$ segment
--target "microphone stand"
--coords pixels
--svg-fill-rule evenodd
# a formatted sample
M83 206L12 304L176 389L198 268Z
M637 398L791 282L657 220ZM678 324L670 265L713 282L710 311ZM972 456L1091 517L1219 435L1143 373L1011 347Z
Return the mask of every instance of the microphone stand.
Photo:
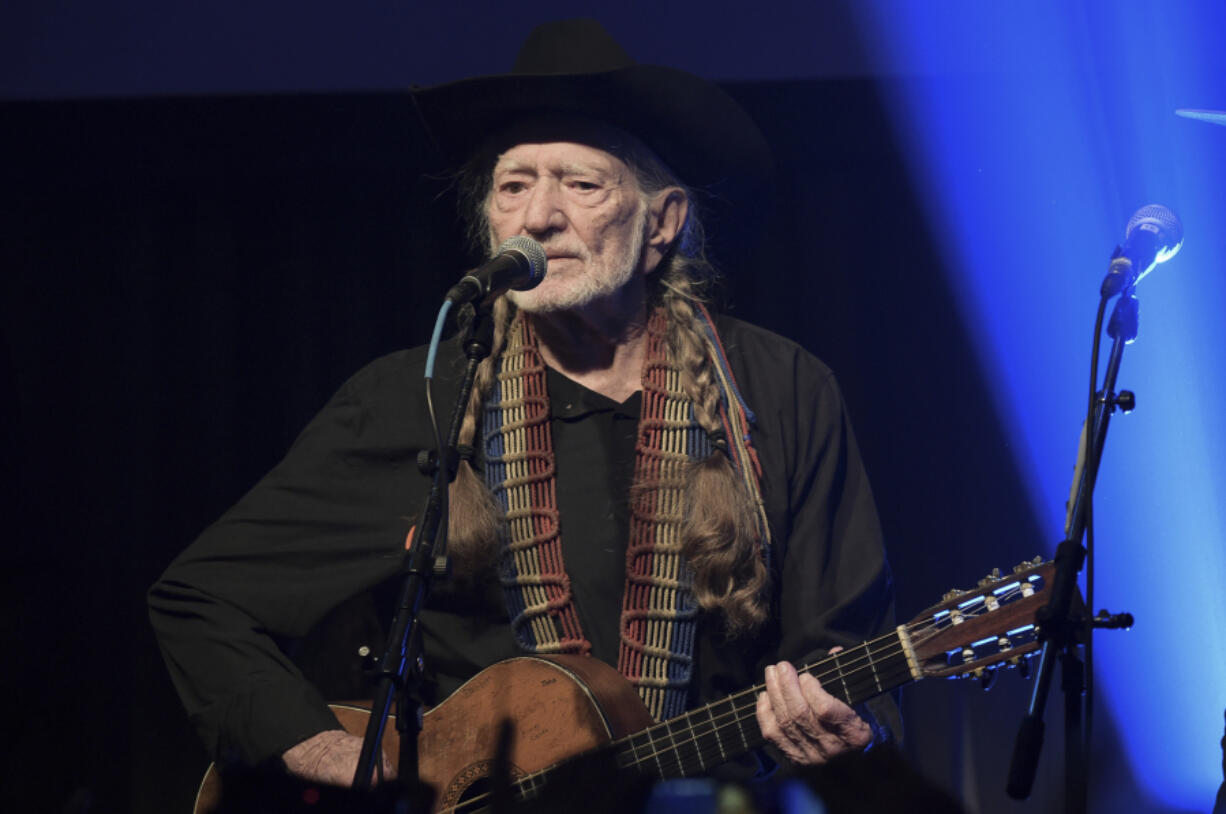
M370 787L394 693L397 706L396 724L400 740L398 774L401 787L415 792L421 789L417 748L424 712L419 689L424 667L418 615L427 598L432 578L447 575L446 555L436 556L436 551L445 553L448 487L455 477L455 449L461 424L479 364L489 355L492 343L493 323L488 305L476 303L474 317L467 327L464 348L467 364L452 411L447 440L437 459L432 456L419 456L418 464L426 474L433 474L433 481L425 510L403 565L403 580L396 611L389 630L385 653L378 666L378 686L353 782L354 790L365 790Z
M1132 392L1114 392L1124 346L1136 338L1138 331L1138 303L1131 285L1121 293L1106 329L1113 342L1103 386L1097 394L1087 440L1085 460L1077 482L1065 538L1057 548L1049 602L1035 614L1041 642L1040 662L1028 711L1019 728L1006 787L1007 794L1016 799L1028 798L1033 784L1044 733L1043 715L1057 652L1062 651L1062 689L1065 695L1065 801L1068 814L1087 811L1087 788L1081 702L1085 686L1084 666L1076 653L1079 643L1087 643L1095 627L1129 627L1133 619L1128 613L1087 618L1072 612L1078 576L1086 555L1082 540L1110 419L1117 406L1127 413L1136 405Z

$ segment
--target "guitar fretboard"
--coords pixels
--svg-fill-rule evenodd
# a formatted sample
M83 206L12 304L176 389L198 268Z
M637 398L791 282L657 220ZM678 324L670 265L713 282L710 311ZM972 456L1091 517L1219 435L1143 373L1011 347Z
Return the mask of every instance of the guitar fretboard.
M756 720L756 696L766 688L763 683L612 743L618 766L660 779L696 775L760 746L764 741ZM855 705L914 680L903 635L897 630L880 638L832 655L798 670L814 675L826 691L850 705Z
M760 684L611 743L597 752L613 757L619 769L661 779L694 776L758 747L764 740L756 720L756 699L766 686ZM877 639L837 653L798 670L816 677L827 692L852 706L919 678L912 670L911 645L903 626ZM515 784L517 796L522 800L536 797L559 766L518 778Z

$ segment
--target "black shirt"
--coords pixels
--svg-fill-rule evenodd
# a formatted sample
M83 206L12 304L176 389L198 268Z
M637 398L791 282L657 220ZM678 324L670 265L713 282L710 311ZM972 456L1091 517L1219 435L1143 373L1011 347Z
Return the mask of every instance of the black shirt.
M428 483L414 465L418 450L433 447L421 382L426 350L420 347L378 359L351 378L298 438L283 461L173 562L149 594L151 616L171 674L190 716L212 754L257 763L337 723L319 695L277 645L278 638L301 636L336 604L397 574L405 539ZM793 342L736 320L718 319L717 326L742 394L757 417L752 439L763 466L763 498L773 535L771 619L755 636L727 641L716 617L700 619L690 706L716 699L761 680L764 665L783 658L800 663L836 645L849 646L893 628L892 588L869 486L834 377L822 363ZM624 494L633 466L634 401L616 405L553 373L550 378L563 545L583 623L600 656L615 665L627 524ZM483 667L518 653L496 578L481 586L448 584L435 591L422 616L427 665L435 698L443 698ZM436 376L436 403L451 403L464 362L454 341L441 350ZM893 724L894 710L881 706L877 717Z
M623 600L625 564L629 533L629 492L635 469L635 448L642 397L641 390L620 404L581 385L551 369L546 370L551 409L551 428L557 469L556 494L560 518L571 518L576 527L572 535L565 524L560 527L564 558L580 620L594 656L616 667L619 647L619 617Z

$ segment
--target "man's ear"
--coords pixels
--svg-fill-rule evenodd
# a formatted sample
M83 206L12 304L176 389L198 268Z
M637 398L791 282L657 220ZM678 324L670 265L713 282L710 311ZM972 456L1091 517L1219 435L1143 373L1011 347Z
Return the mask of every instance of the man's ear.
M685 192L679 187L667 187L657 193L648 204L644 258L644 274L650 274L655 271L661 261L679 238L687 218L689 203Z

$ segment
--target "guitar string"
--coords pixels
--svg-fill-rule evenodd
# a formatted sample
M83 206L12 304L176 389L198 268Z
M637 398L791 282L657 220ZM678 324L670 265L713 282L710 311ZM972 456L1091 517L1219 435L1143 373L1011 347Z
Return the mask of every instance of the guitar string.
M684 718L688 721L699 719L704 710L708 712L706 720L700 720L698 729L687 723L692 737L677 740L678 733L669 727L679 719L658 724L614 743L627 745L634 753L633 766L659 761L659 755L693 744L700 738L715 734L721 728L740 723L757 715L741 715L742 710L756 708L756 696L764 687L760 685L739 692L687 714ZM839 676L851 701L862 693L867 696L874 694L866 692L883 674L868 675L873 669L873 656L887 663L905 650L896 630L848 651L842 651L818 662L805 666L802 671L811 673L829 662L832 668L814 675L823 683L829 683L830 676ZM921 620L905 625L915 644L922 644L943 627L933 618L926 616ZM963 618L972 618L986 614L991 610L985 601L963 610ZM1014 587L999 597L1003 602L1020 593L1020 587ZM727 710L713 715L713 708L721 704L728 704ZM856 655L860 650L865 653L848 661L842 657ZM750 695L755 696L752 706L745 697ZM906 669L896 674L909 674L909 661ZM639 756L640 750L647 750L645 755ZM878 646L883 642L889 642L885 647ZM741 728L742 740L746 736Z
M656 755L638 756L618 768L635 768L654 763L660 764L657 759L660 754L674 753L675 757L661 765L657 765L662 775L667 775L667 770L675 768L684 777L687 773L687 762L682 756L681 746L693 745L698 765L693 767L700 770L716 763L726 761L725 752L718 744L705 741L703 737L712 735L716 730L712 728L676 743L675 748L662 749ZM741 725L748 721L756 724L756 712L752 707L743 706L721 716L727 720L721 721L720 728L727 728L734 724L740 729L741 735L733 754L741 754L762 742L761 733L755 729L748 734ZM544 776L555 766L517 778L513 784L521 798L529 791L535 792ZM493 796L487 792L465 800L458 806L441 810L445 812L471 811L470 806L482 804ZM910 676L909 667L901 666L883 675L889 677ZM872 681L861 681L856 686L865 689L872 685ZM605 745L604 749L614 749L619 741ZM898 681L899 686L906 681Z
M740 736L731 738L739 743L734 752L738 754L752 748L762 741L760 732L746 733L742 723L756 718L756 693L761 691L762 684L726 697L686 714L686 718L708 711L708 726L701 732L689 726L690 736L678 741L675 736L684 732L669 732L669 721L656 724L643 731L608 744L604 747L625 754L627 745L632 750L631 761L622 768L632 768L659 761L659 756L674 750L678 769L683 769L679 748L694 744L704 768L718 752L718 744L703 745L700 739L737 724ZM809 671L828 662L837 661L840 656L876 646L883 662L902 653L904 649L895 630L891 633L805 666L801 671ZM521 796L528 785L534 791L538 781L554 767L548 767L516 779L513 784ZM483 803L492 794L483 793L464 801L458 806L443 810L450 812L467 811L469 806ZM868 659L857 657L818 676L819 680L837 672L846 672L850 666ZM872 679L856 682L857 691L871 686ZM709 714L720 704L728 704L727 710L714 714ZM892 672L901 675L910 675L908 665ZM742 702L750 694L755 696L754 704ZM649 738L644 744L632 742L645 735ZM868 664L850 671L857 672L868 669ZM641 749L650 749L647 755L639 755Z
M743 744L749 741L741 724L756 717L756 696L764 689L764 685L756 685L694 710L681 717L692 721L707 710L707 719L700 722L701 729L697 731L692 723L686 724L691 736L680 741L668 727L681 718L656 724L638 733L613 741L604 748L625 750L627 745L633 753L632 762L621 768L629 768L655 762L660 769L660 754L675 752L677 769L684 770L680 747L695 744L695 752L704 769L716 753L723 754L717 731L737 724ZM877 656L885 662L906 651L896 629L887 634L805 666L799 671L813 674L824 685L831 676L839 675L850 700L863 692L867 698L878 693L865 692L882 677L911 674L909 660L903 669L894 669L888 673L879 673L874 669L873 656ZM914 645L923 644L945 627L928 613L922 618L903 625ZM547 767L517 779L514 785L521 790L528 784L534 785L553 767ZM963 619L969 619L984 615L992 610L984 601L962 611ZM1014 587L997 598L1002 604L1021 592L1020 587ZM718 742L705 750L699 739L715 734ZM853 692L846 680L867 671L873 674L855 682ZM865 653L843 664L838 663L840 656L856 654L859 650ZM711 715L713 708L721 704L729 704L729 711ZM816 675L813 670L831 662L833 668ZM481 794L463 803L475 803L491 795ZM649 736L645 744L632 742L645 735ZM753 738L756 746L762 736L759 731ZM641 756L637 753L642 749L649 749L648 754ZM744 700L749 695L755 696L752 704ZM886 642L874 652L873 647ZM906 683L902 680L890 688ZM662 738L652 733L663 733Z
M832 676L844 677L846 673L853 673L872 668L874 659L887 660L905 651L896 629L889 633L848 650L844 650L803 667L797 672L808 672L825 685ZM916 645L926 643L937 630L939 623L926 616L921 620L912 622L904 626ZM686 714L685 718L697 718L705 711L720 704L737 701L751 694L755 696L762 691L764 685L756 685ZM989 610L984 603L966 610L964 616L974 617L986 614ZM665 727L671 722L665 721L636 734L642 735ZM813 671L829 663L831 668L822 673ZM1009 597L1021 590L1014 589L1003 595ZM709 722L713 716L709 714L703 723ZM861 650L864 654L858 655Z
M651 752L645 757L635 761L640 764L656 760L658 751L667 751L677 746L686 745L721 728L746 719L738 716L738 707L743 708L756 706L756 695L763 690L764 685L757 685L695 710L681 717L691 720L698 718L704 710L708 712L707 719L700 722L704 728L688 740L676 742L675 733L667 728L679 719L659 723L643 731L619 740L613 744L627 743L636 753L641 749L650 748ZM822 683L827 684L831 675L843 678L872 669L874 654L885 662L905 651L896 630L847 651L843 651L804 667L798 672L810 672ZM939 623L926 615L922 620L912 622L904 626L913 638L913 644L922 644L938 631ZM975 618L990 611L985 602L964 610L963 617ZM850 695L854 696L874 683L872 678L866 677ZM865 655L840 664L839 658L862 650ZM730 711L711 715L711 709L720 704L730 704ZM815 675L812 670L830 662L834 668ZM1012 588L999 598L1003 600L1021 592L1019 588ZM748 695L754 695L754 702L737 705ZM645 735L649 736L645 743L632 743ZM883 642L890 643L874 651L873 647ZM687 726L693 732L695 727L691 724ZM722 720L732 715L732 721ZM655 733L662 733L663 737L656 737Z
M658 755L672 751L675 755L676 768L684 774L685 767L679 746L695 744L695 756L699 759L701 768L711 765L717 752L722 759L726 759L717 730L730 728L730 724L737 723L743 744L749 741L740 723L756 718L756 710L747 714L740 714L752 708L747 704L738 706L737 701L750 693L757 693L762 688L756 687L733 695L684 716L691 720L693 714L708 710L708 720L701 732L695 730L691 723L688 727L693 736L678 743L674 733L668 729L669 721L658 724L641 733L611 743L606 748L616 749L620 745L629 744L634 753L632 762L624 768L655 762L663 775L663 767ZM885 640L891 640L890 646L878 649L878 654L894 651L894 655L904 650L900 639L895 646L892 640L897 637L897 629L892 633L804 667L804 671L811 671L827 662L834 662L834 669L822 674L819 678L847 671L849 666L870 659L873 646ZM915 644L927 641L939 626L936 620L925 617L922 621L910 623L904 627L915 639ZM538 783L550 769L545 769L519 778L514 784L522 795L526 787L531 786L531 791L536 791ZM897 676L910 676L910 665L908 661L904 669L896 668L887 673L874 673L872 683L878 683L881 676L892 682ZM990 608L984 603L964 611L964 617L972 618L988 612ZM869 680L855 681L855 691L845 684L845 689L852 698L870 686ZM863 649L867 655L844 664L838 664L838 657L845 653L849 655ZM634 744L632 740L644 734L663 730L665 737L649 737L647 744ZM712 716L711 709L721 703L729 703L731 711ZM710 735L716 734L716 743L703 746L699 739ZM874 666L870 661L868 668L858 666L850 671L852 677ZM464 802L467 805L480 802L489 795L483 794ZM645 756L637 755L639 748L649 746L653 752ZM755 744L760 743L761 733L757 732L753 738ZM1021 591L1014 589L1003 595L1009 597ZM667 740L670 744L661 750L657 745ZM730 716L732 721L722 720Z
M752 691L743 691L707 706L708 709L722 703L731 703L730 710L711 717L714 722L700 733L690 726L691 736L680 741L673 737L676 733L666 733L664 737L653 737L645 744L632 744L634 738L665 728L669 722L663 722L635 735L610 743L603 748L616 750L620 745L622 754L626 754L624 746L628 743L633 751L632 761L621 768L631 768L654 762L659 763L659 755L673 751L678 756L675 760L678 770L685 771L684 761L680 757L680 747L693 744L702 767L712 765L716 754L724 755L718 743L704 745L700 739L737 724L743 746L735 749L736 754L746 751L761 742L761 732L746 733L741 724L756 719L756 711L748 703L738 706L735 702ZM526 788L535 792L538 782L553 766L517 779L514 784L522 795ZM882 676L890 677L910 675L909 665L901 665ZM855 682L852 692L853 696L871 686L872 679ZM484 793L463 802L465 806L481 803L492 795ZM865 645L871 645L883 639L897 638L897 630L893 633ZM638 755L639 748L651 747L652 753L645 755ZM902 652L902 645L881 649ZM823 662L818 662L802 669L810 670ZM658 748L666 739L670 742L668 747ZM658 765L663 775L663 766Z
M701 738L714 734L717 729L726 729L735 724L741 732L733 754L739 754L749 750L761 742L761 734L756 730L747 734L741 724L747 721L756 721L756 712L752 705L745 704L714 716L719 723L697 733L690 726L691 736L678 741L674 738L654 738L647 744L632 745L634 752L632 760L620 768L633 768L656 762L659 755L674 751L677 756L674 760L676 768L684 773L685 766L681 756L681 747L693 744L702 767L713 765L716 754L721 754L718 744L703 743ZM527 791L535 791L539 782L554 766L516 778L513 784L521 798ZM483 793L466 800L457 806L441 810L440 814L447 812L470 811L469 806L482 804L493 794ZM620 745L622 754L626 754L624 747L633 738L666 726L670 722L663 722L635 735L612 742L603 748L617 751ZM909 666L901 665L896 669L881 675L898 676L910 674ZM712 707L747 695L750 691L744 691L707 706ZM874 682L870 680L856 682L854 692L868 688ZM649 745L656 751L648 755L637 755L639 748ZM671 739L670 748L657 749L657 744ZM803 668L810 669L821 662ZM663 775L664 766L659 766ZM896 650L902 649L900 644Z
M691 737L667 745L661 749L656 749L656 744L664 739L659 739L651 744L654 752L644 755L635 754L633 760L625 767L640 766L655 763L662 769L665 762L670 766L676 763L676 768L684 773L687 761L682 757L681 746L692 746L694 754L701 764L696 768L703 769L712 765L717 755L723 756L719 743L710 743L710 736L716 734L716 727L711 727L693 733ZM719 727L725 730L736 724L741 737L732 740L739 740L742 747L753 748L763 740L760 731L755 728L747 733L743 724L751 721L756 724L756 701L752 706L747 704L737 707L724 715ZM900 667L882 675L891 679L910 676L910 671L905 667ZM871 680L862 680L854 685L853 694L862 691L867 691L875 682ZM660 761L660 755L673 753L673 758L667 761ZM890 687L897 686L907 682L900 681ZM746 748L739 748L736 753L744 752ZM869 696L877 693L865 692Z
M634 754L633 766L659 761L659 754L676 751L733 724L738 724L757 715L741 715L742 710L756 708L756 696L764 687L759 685L739 692L687 714L685 718L690 721L700 718L704 710L708 713L706 720L700 720L698 730L690 723L691 737L677 741L678 732L669 729L678 719L657 724L643 731L617 741L613 745L628 746ZM801 668L810 673L828 663L833 668L814 675L825 684L832 675L850 681L845 688L851 700L861 694L872 695L866 691L883 673L871 676L873 655L885 663L905 651L897 630L848 651L844 651ZM926 616L921 620L904 625L915 644L921 644L931 638L941 625L935 620ZM985 602L964 610L963 618L973 618L990 612ZM1001 596L1006 600L1021 591L1015 587ZM729 705L725 711L713 715L713 709L720 704ZM901 675L910 673L908 661L907 668L890 673ZM865 655L846 660L844 656L854 655L861 650ZM746 702L749 695L755 696L753 704ZM647 750L646 755L638 755L641 750Z

